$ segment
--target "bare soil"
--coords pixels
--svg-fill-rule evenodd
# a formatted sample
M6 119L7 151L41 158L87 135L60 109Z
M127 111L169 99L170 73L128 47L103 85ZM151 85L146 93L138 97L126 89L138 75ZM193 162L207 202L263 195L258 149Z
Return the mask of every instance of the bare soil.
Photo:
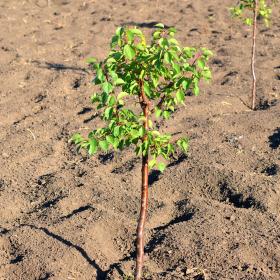
M46 0L0 0L0 164L0 280L56 280L123 279L133 271L135 252L134 240L139 207L140 183L140 162L129 149L120 154L101 154L93 159L80 154L68 141L74 132L87 133L100 123L89 98L94 89L90 83L92 75L85 62L86 58L92 55L102 58L107 54L110 39L117 26L125 24L139 25L148 35L155 21L178 28L178 37L185 45L206 46L216 53L210 63L213 70L213 82L209 85L203 84L200 97L188 96L186 108L181 108L168 123L161 124L165 131L187 135L191 140L190 151L187 157L181 157L171 162L164 174L152 171L150 175L150 205L146 231L146 244L145 279L237 280L280 280L280 272L280 39L279 6L275 8L271 28L260 26L257 41L257 88L259 110L252 112L248 108L251 83L250 70L251 30L229 17L228 7L235 3L228 0L198 1L145 1L109 0L97 1L51 0L49 7Z

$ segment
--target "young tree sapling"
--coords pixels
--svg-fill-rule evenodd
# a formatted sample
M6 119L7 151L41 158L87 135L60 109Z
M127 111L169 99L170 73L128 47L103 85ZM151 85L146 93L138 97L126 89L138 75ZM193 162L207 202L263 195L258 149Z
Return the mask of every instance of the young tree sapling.
M251 106L251 110L256 110L256 80L257 82L255 71L255 62L256 46L257 24L257 19L262 18L266 26L268 26L270 18L272 11L271 7L267 4L268 0L238 0L238 2L235 6L231 8L231 14L235 17L241 18L243 22L247 25L252 26L252 43L251 60L252 82ZM270 1L272 2L276 2L275 0Z
M162 118L166 120L173 114L179 105L185 105L186 92L192 90L195 95L199 95L199 82L202 78L207 81L211 79L211 72L206 62L213 53L205 48L198 49L191 47L181 47L174 37L176 31L174 27L166 29L163 24L157 24L149 45L142 31L136 28L129 28L119 27L111 41L111 51L103 61L99 62L93 58L89 60L96 74L93 83L100 88L100 92L93 94L91 100L101 112L101 118L106 126L92 130L86 138L76 133L71 139L80 148L86 149L91 156L99 150L106 152L111 149L122 150L132 145L136 155L142 158L142 176L140 217L138 222L136 246L137 254L135 274L135 280L141 279L144 253L144 228L146 217L148 201L148 179L149 169L156 168L162 172L165 168L165 164L161 159L169 160L177 148L186 153L188 149L188 139L184 137L173 140L170 134L162 133L155 127L155 121Z

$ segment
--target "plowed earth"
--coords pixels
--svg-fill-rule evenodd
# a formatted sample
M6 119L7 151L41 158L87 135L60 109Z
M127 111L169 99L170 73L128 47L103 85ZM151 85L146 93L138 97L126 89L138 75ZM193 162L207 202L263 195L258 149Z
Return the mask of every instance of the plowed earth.
M134 241L139 205L141 163L129 149L120 154L101 154L93 159L83 156L67 141L76 130L86 134L99 124L95 109L91 104L89 98L94 89L90 83L92 75L85 62L86 58L93 55L101 59L107 54L110 40L117 26L126 24L139 25L147 35L156 21L178 28L178 39L188 46L206 46L216 54L210 63L213 70L213 82L209 85L203 83L200 97L187 96L186 107L176 111L173 119L161 126L163 130L188 136L191 140L189 155L173 161L162 175L153 170L150 175L150 205L145 237L146 241L145 279L280 280L280 77L280 6L275 8L271 27L267 28L260 24L257 42L258 110L253 112L248 109L250 89L250 58L251 30L229 17L228 7L235 1L226 0L200 1L106 1L57 1L45 1L1 0L0 7L0 164L0 280L58 280L123 279L133 271L135 252Z

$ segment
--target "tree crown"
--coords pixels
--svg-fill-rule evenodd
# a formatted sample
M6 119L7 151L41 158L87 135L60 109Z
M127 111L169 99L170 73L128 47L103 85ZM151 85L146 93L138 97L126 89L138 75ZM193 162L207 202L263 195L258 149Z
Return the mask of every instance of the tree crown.
M249 26L253 24L253 12L255 8L256 2L256 0L239 0L237 4L234 7L230 8L232 16L240 18L245 24L249 25ZM271 0L269 4L267 0L259 0L258 3L257 12L257 16L263 19L266 26L269 26L272 11L271 4L273 4L277 2L277 0Z
M155 124L161 118L168 119L175 111L178 106L184 104L187 91L191 90L195 95L199 95L199 82L202 78L207 81L211 79L211 72L206 62L213 53L205 48L198 49L191 47L180 47L179 43L175 38L176 28L167 28L162 24L156 24L150 44L148 44L144 35L138 28L129 28L119 27L111 41L111 49L107 57L102 61L98 62L94 57L89 60L95 73L94 83L101 90L91 96L91 101L96 105L106 126L92 130L86 138L76 133L71 139L80 148L85 148L91 156L99 150L106 152L110 149L120 150L133 145L137 156L150 155L149 168L157 167L161 172L165 167L164 163L158 161L159 156L168 160L178 147L186 154L188 147L188 139L183 137L174 142L170 134L161 133ZM148 128L144 127L145 117L142 110L143 106L147 106L149 115Z

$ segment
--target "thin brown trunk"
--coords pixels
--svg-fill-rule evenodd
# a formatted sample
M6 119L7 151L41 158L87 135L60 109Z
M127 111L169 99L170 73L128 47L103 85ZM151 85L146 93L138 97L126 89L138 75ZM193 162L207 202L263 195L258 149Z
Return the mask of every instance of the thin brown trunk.
M257 23L257 18L258 4L258 0L255 0L254 7L254 11L253 30L253 37L252 48L251 67L253 79L252 88L252 110L255 110L256 108L256 82L255 65L255 61L256 43Z
M135 274L135 280L139 280L141 279L144 257L144 229L146 218L147 209L148 203L148 171L149 173L148 166L148 150L147 154L142 156L142 175L141 198L141 203L140 214L137 229L137 237L136 244L137 254ZM140 102L143 112L145 118L144 127L147 132L148 129L148 121L149 109L147 101L143 88L143 81L139 81L140 89ZM147 140L147 135L145 135L142 140L143 142Z

